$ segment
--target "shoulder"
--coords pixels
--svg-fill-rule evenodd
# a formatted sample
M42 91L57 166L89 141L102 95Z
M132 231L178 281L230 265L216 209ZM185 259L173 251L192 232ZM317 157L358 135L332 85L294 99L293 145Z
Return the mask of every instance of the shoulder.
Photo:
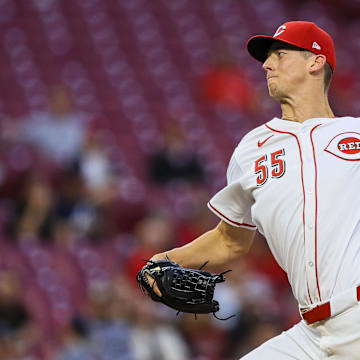
M360 117L345 116L343 117L336 117L335 119L349 120L353 120L360 121Z
M334 122L342 122L359 123L360 121L360 117L345 116L343 117L338 117L326 119Z
M272 132L266 127L265 123L253 129L243 136L243 137L235 148L230 160L227 172L227 177L229 182L232 182L232 179L239 177L242 172L241 168L247 163L249 159L252 159L254 155L258 152L259 142L266 138Z
M240 141L234 151L233 157L238 158L240 154L243 159L244 155L248 153L253 153L258 150L259 144L268 136L272 134L271 130L266 126L267 123L259 126L253 129L246 134Z
M344 121L360 121L360 117L346 116L339 117L341 116L337 117L331 118L331 120Z
M265 125L267 124L263 124L253 129L246 134L244 136L240 141L237 147L247 145L253 142L254 139L257 139L261 136L268 133L269 131L268 127Z
M355 117L346 116L342 117L339 117L327 119L326 120L323 124L323 128L333 129L337 129L342 131L346 131L350 130L355 131L359 131L360 129L360 117Z
M345 116L347 117L336 118L339 119L341 121L347 122L355 124L359 126L360 124L360 117L355 117Z

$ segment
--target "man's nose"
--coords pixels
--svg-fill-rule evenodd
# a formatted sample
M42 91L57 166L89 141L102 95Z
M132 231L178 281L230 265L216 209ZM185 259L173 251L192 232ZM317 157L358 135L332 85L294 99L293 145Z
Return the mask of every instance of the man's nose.
M265 71L269 71L274 70L274 63L272 59L272 58L271 54L265 61L262 66Z

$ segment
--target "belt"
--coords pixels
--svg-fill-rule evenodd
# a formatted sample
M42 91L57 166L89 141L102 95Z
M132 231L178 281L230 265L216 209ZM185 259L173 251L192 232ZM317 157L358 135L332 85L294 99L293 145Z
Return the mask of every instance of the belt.
M360 284L359 286L352 288L341 293L335 296L328 301L312 308L300 308L300 315L306 322L309 325L316 323L316 322L325 320L344 311L359 302L360 302Z

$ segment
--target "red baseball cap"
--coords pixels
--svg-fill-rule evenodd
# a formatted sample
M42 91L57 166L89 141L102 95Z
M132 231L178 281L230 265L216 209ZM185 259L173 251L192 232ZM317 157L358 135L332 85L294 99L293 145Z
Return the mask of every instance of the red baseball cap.
M298 21L294 21L292 22L287 22L280 26L278 28L273 36L261 35L254 36L249 39L247 43L247 48L249 52L254 58L263 63L267 60L267 55L270 48L275 41L279 41L307 50L316 54L321 54L326 56L326 60L334 72L336 61L335 50L334 43L330 35L312 22Z

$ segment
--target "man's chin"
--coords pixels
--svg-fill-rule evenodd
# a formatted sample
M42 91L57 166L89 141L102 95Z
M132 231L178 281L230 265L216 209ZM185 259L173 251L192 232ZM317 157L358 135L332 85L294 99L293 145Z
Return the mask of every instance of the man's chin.
M280 102L283 97L281 92L279 91L278 90L275 86L271 86L269 87L268 88L270 97L272 97L275 101Z

